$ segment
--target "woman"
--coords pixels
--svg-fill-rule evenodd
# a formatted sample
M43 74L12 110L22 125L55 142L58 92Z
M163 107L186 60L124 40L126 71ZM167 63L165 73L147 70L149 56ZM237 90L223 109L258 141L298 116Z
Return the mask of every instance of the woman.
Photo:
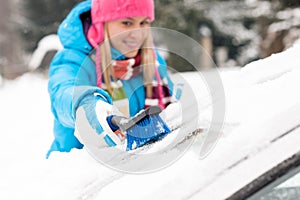
M102 119L109 114L120 114L116 107L126 116L133 116L146 107L153 105L160 105L163 109L171 102L172 90L173 85L167 74L166 63L154 48L149 28L151 23L154 19L154 5L153 0L94 0L83 2L74 7L58 29L58 34L63 45L64 49L56 54L50 66L48 90L50 95L52 111L54 115L54 141L47 155L48 158L52 151L68 152L73 148L82 149L83 145L74 134L75 126L78 116L84 115L89 124L96 132L98 142L105 146L114 146L125 138L114 136L115 132L108 130L106 122Z

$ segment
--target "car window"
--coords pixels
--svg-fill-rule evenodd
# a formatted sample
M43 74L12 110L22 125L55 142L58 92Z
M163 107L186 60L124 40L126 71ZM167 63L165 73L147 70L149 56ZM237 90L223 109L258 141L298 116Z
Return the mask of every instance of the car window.
M300 166L299 166L294 169L289 171L283 176L265 187L248 199L249 200L299 200L300 198Z

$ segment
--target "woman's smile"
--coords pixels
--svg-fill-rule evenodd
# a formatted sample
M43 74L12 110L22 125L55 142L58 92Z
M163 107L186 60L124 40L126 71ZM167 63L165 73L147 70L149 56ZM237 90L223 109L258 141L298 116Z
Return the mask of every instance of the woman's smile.
M150 27L150 23L148 18L142 17L131 17L133 18L128 18L107 22L108 34L109 34L110 42L113 47L119 51L124 55L129 58L134 57L136 56L139 50L148 36L148 29L146 28Z

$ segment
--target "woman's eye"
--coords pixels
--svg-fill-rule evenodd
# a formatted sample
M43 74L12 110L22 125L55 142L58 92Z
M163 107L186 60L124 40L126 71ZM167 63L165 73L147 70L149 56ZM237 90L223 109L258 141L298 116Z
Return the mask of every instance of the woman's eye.
M132 25L132 23L128 21L125 21L121 23L124 24L122 25L128 26Z
M147 21L143 21L142 23L141 21L141 25L146 26L144 25L149 25L151 23Z

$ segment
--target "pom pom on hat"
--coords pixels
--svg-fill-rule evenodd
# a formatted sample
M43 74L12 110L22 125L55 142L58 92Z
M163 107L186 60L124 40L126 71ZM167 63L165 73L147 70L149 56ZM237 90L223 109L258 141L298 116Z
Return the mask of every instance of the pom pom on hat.
M143 16L148 17L152 22L154 19L154 4L153 0L92 0L92 7L91 11L92 25L88 32L88 39L92 46L95 47L104 40L104 23L110 21L125 18L139 16Z

